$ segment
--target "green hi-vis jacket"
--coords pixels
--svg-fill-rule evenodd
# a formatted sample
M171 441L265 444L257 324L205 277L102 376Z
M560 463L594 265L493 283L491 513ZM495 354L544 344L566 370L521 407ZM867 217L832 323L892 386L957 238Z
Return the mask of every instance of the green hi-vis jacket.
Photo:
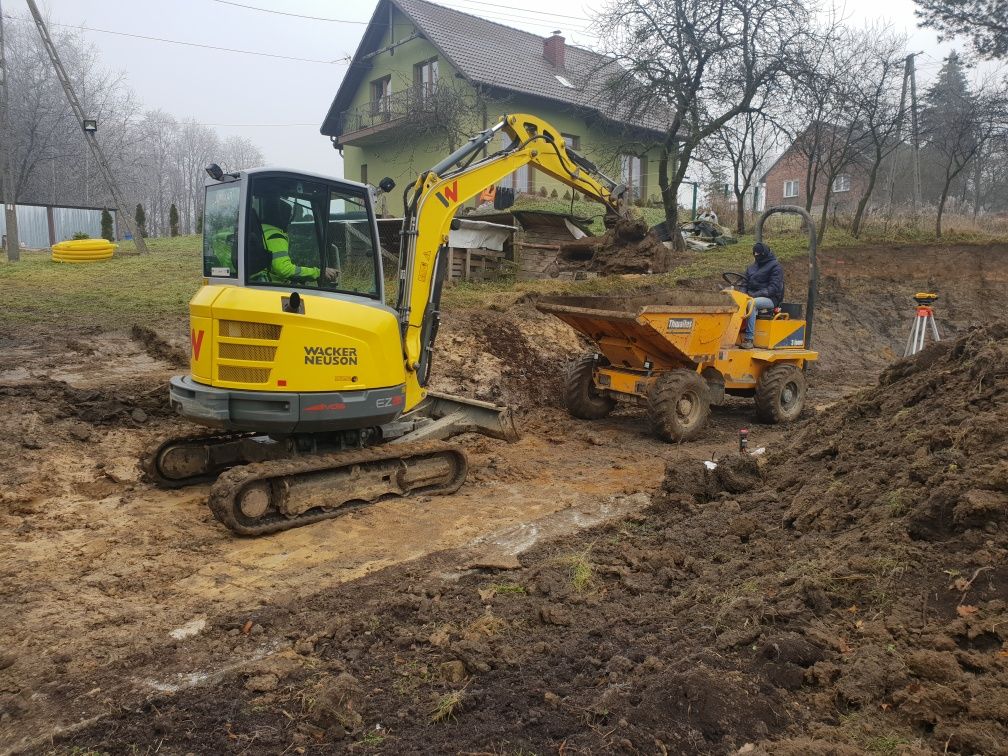
M316 267L304 267L294 264L289 255L289 247L288 236L282 229L263 222L262 226L265 246L271 255L271 278L275 280L289 281L293 278L306 278L318 281L320 269Z
M217 232L211 239L211 248L213 253L219 267L226 267L232 275L236 272L236 266L233 255L233 249L234 231L229 229L225 229Z

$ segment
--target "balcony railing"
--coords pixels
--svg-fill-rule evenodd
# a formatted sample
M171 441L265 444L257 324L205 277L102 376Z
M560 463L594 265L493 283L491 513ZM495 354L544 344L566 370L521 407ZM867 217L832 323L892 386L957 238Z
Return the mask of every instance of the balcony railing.
M448 93L434 85L415 85L403 90L389 94L371 102L344 111L340 114L339 132L342 137L361 131L392 124L401 121L433 117L445 103Z

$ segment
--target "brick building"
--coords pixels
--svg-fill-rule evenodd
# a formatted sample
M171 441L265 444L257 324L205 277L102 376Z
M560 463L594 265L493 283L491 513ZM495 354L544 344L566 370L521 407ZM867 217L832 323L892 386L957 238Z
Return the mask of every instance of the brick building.
M774 162L760 180L764 185L766 207L785 204L805 205L808 175L808 150L799 147L810 138L813 127L809 127ZM830 203L831 213L853 213L868 183L867 169L863 162L855 157L834 179ZM812 209L814 213L821 211L823 198L827 188L825 178L820 175L815 188ZM830 150L834 145L829 138L821 139L823 150ZM836 145L836 149L842 149L841 145ZM822 161L827 162L825 154Z

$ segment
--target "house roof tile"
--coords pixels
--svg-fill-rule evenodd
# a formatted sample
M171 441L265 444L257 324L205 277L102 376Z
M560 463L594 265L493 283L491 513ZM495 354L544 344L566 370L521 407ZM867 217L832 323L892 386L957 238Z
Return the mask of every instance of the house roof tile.
M565 66L562 70L550 63L543 55L544 37L424 0L382 0L377 7L349 69L321 128L323 135L338 136L339 114L348 107L366 71L360 59L378 44L385 26L381 19L388 16L387 3L391 3L411 19L417 28L466 79L475 84L548 99L566 105L593 112L606 120L652 131L661 131L660 124L650 120L634 119L633 124L615 114L602 88L607 68L615 73L616 64L604 56L574 45L565 44ZM567 87L557 76L562 77L575 86Z

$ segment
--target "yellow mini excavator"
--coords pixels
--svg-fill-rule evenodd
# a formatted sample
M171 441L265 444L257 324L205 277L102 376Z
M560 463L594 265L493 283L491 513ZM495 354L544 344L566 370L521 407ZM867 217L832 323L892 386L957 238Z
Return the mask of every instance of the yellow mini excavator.
M191 374L170 380L170 402L184 417L220 432L164 441L143 460L146 472L159 486L176 487L214 480L208 503L215 517L238 535L260 535L315 522L383 497L454 492L463 484L468 470L464 450L443 440L460 432L478 432L510 441L518 437L508 409L428 391L446 272L448 235L459 205L523 166L533 165L620 215L624 189L567 146L559 131L533 115L507 115L423 174L405 191L399 260L399 292L396 307L387 306L375 211L375 192L367 185L314 174L265 169L226 173L213 164L207 170L203 236L204 284L190 302ZM503 149L492 151L499 131L511 140ZM395 183L384 178L380 191L391 192Z

